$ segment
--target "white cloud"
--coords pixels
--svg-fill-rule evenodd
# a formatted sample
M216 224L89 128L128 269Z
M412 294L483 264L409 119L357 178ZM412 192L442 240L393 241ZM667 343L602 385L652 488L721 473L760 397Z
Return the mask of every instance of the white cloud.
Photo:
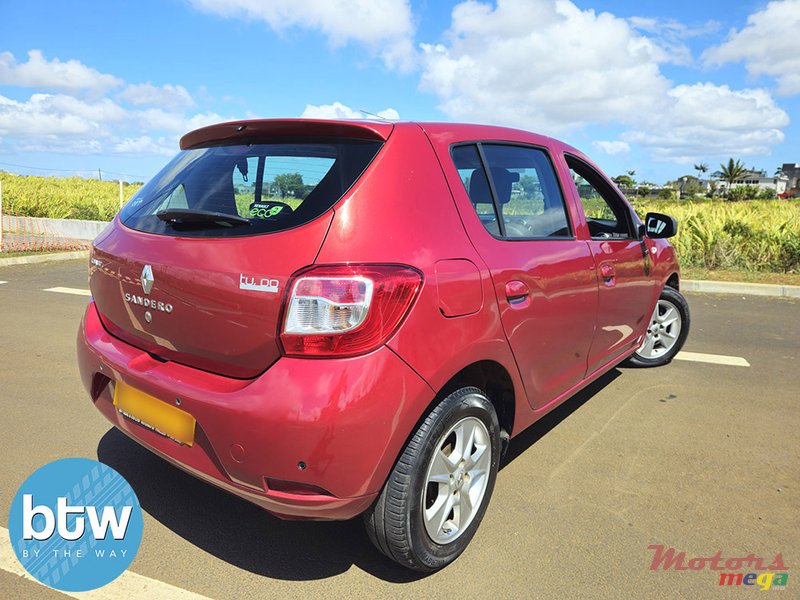
M87 91L99 94L123 84L122 80L110 74L104 74L75 60L70 60L63 62L56 58L51 61L47 60L41 51L36 49L28 51L28 62L18 64L12 52L0 52L0 85L34 88L41 90L59 90L72 92Z
M308 105L307 104L300 118L321 119L370 119L374 116L353 109L337 101L332 104L322 105ZM399 114L394 108L387 108L374 114L382 119L391 120L399 120Z
M646 34L648 38L661 53L657 58L659 62L667 62L685 66L693 64L694 60L685 40L718 31L720 24L716 21L709 21L699 27L690 27L683 23L674 19L661 19L646 17L632 17L627 20L631 26L640 33Z
M146 135L135 138L125 138L117 142L113 146L113 152L120 154L129 154L133 155L152 154L167 156L173 156L176 152L174 141L166 137L162 137L154 139Z
M0 85L36 88L27 99L16 99L0 95L0 151L33 152L52 152L82 154L144 154L171 155L177 151L179 136L189 131L216 122L231 120L216 113L190 111L197 105L184 86L167 83L159 87L150 82L126 85L125 81L112 75L102 73L75 60L47 60L39 50L30 50L27 63L18 63L10 52L0 53ZM123 90L115 94L111 90L123 86Z
M333 46L344 45L351 41L362 43L374 51L379 52L389 67L409 70L413 63L413 48L411 42L413 27L411 11L408 0L273 0L266 2L259 0L190 0L191 4L200 10L229 17L264 21L275 31L280 32L295 27L318 30L328 37Z
M178 108L191 107L195 106L195 102L184 86L178 85L166 84L160 87L155 86L148 82L143 84L132 84L127 86L124 91L119 94L119 98L137 106L148 105L159 105L163 107Z
M748 72L754 76L769 75L777 80L777 93L784 95L800 94L800 0L781 0L771 2L762 10L749 16L747 26L739 31L732 30L727 41L720 45L710 48L703 53L702 58L707 65L714 66L732 62L744 61Z
M665 53L647 38L635 32L626 21L607 13L598 14L591 10L583 11L567 0L499 0L496 7L473 1L461 3L453 9L449 44L423 44L423 70L421 87L439 96L443 112L456 119L514 125L549 133L559 133L591 123L626 121L630 115L658 109L670 83L660 72L657 61Z
M27 102L21 102L0 96L0 135L33 138L41 136L50 139L61 136L72 136L103 135L99 120L90 118L93 107L98 107L98 115L113 115L114 111L110 111L107 106L90 104L64 95L33 94Z
M642 146L657 161L685 162L719 156L763 155L783 139L788 117L765 89L736 90L707 83L675 86L662 74L660 64L691 61L691 56L681 40L715 29L713 21L695 30L678 23L639 18L626 20L591 10L581 10L568 0L498 0L496 6L471 0L456 5L446 43L434 45L423 44L421 87L439 96L441 110L453 119L510 125L556 135L593 125L620 124L624 132L617 141L598 140L594 146L608 155L629 152L634 144Z
M89 101L62 94L37 94L32 95L27 101L17 101L0 95L0 148L12 146L16 151L47 151L83 154L92 153L115 153L174 154L178 149L178 137L189 131L209 124L232 119L210 112L188 115L180 111L166 111L162 109L134 109L125 107L108 98Z
M612 141L596 141L592 144L601 151L609 155L615 155L628 153L630 150L630 145L623 141L616 140Z
M708 83L699 83L692 85L679 85L669 91L670 107L666 112L651 116L646 128L626 132L622 136L625 141L639 144L648 149L656 159L678 163L686 163L716 157L768 155L771 147L783 141L784 135L781 128L789 124L789 116L776 105L769 93L760 89L733 91L727 85L719 86Z

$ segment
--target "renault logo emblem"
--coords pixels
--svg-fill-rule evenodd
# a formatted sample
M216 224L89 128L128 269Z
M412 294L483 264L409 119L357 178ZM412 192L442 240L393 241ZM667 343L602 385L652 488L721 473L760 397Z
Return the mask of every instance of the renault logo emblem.
M151 266L148 264L143 268L140 280L142 285L143 290L145 294L150 294L154 283L154 279Z

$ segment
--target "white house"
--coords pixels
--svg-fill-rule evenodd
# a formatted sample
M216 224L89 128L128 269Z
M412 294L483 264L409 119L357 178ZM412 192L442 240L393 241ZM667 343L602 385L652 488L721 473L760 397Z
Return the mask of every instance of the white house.
M757 171L753 171L747 170L741 178L736 180L733 185L733 187L747 185L758 187L759 191L768 190L773 190L778 194L783 194L787 189L789 182L789 177L782 171L773 176L768 176L765 170ZM726 189L728 185L726 181L721 180L717 182L717 187L720 191Z

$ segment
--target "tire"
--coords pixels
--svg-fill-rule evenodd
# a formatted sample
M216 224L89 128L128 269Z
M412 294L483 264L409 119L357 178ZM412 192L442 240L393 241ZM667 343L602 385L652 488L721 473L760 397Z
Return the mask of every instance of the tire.
M500 429L494 408L483 392L473 387L465 387L448 395L426 417L406 445L377 500L364 516L367 533L375 546L389 558L408 568L423 572L434 572L453 562L465 549L474 535L484 515L492 494L499 466L500 452ZM460 445L468 443L470 447L466 455Z
M628 364L637 367L653 367L668 364L681 349L689 332L690 322L689 307L684 297L675 289L665 285L662 291L649 322L647 331L641 347L628 359Z

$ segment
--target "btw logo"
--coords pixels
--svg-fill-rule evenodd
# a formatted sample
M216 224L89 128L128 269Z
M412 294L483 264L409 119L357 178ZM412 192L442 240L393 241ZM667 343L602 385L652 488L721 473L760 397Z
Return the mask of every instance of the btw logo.
M130 485L117 471L97 461L80 458L56 460L38 469L21 485L13 500L9 517L9 535L15 553L21 565L39 582L64 592L80 592L98 588L111 582L125 571L135 557L141 542L143 522L139 501Z
M73 521L73 529L69 527L69 516L86 514L94 540L106 539L108 529L111 529L113 540L124 540L133 508L132 506L123 506L119 517L113 506L104 506L100 517L96 506L69 506L67 497L57 497L57 507L55 512L45 505L33 506L33 496L29 494L23 494L23 540L48 540L56 530L61 538L68 541L74 541L82 538L85 532L85 518L81 516L76 516ZM36 515L42 516L44 521L43 527L37 531L33 524Z

